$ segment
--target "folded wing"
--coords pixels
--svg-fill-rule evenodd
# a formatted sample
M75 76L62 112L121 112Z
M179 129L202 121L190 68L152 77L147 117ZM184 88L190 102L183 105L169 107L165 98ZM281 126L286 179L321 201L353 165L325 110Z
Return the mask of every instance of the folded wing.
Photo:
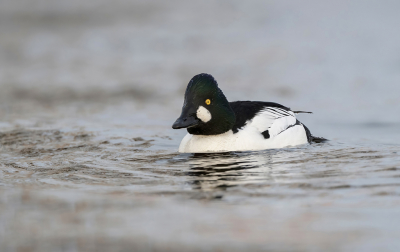
M299 123L298 122L293 112L292 111L277 107L265 107L258 113L257 113L253 119L247 122L247 125L257 128L266 138L271 138L276 136L284 131L289 128Z

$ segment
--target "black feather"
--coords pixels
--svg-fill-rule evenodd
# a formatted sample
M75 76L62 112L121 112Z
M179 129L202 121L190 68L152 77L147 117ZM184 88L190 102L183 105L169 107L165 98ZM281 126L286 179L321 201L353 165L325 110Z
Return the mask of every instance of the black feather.
M269 139L270 138L269 131L267 130L261 133L264 137L265 139Z
M239 129L243 127L247 121L253 119L257 113L266 108L267 107L275 108L279 108L288 111L291 109L280 104L272 102L249 101L237 101L235 102L229 102L230 106L234 112L236 117L236 121L232 129L233 133L237 133Z
M314 112L300 111L292 111L296 114L301 113L307 113L311 114Z
M303 124L303 126L305 129L307 137L308 142L311 143L320 143L328 141L329 140L322 137L317 137L313 136L308 128Z

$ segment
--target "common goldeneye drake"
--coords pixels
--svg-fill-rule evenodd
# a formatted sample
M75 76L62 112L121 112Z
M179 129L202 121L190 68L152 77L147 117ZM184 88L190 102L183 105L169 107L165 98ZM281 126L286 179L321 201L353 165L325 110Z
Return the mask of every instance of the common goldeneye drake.
M198 153L217 152L240 151L259 150L300 145L315 142L321 142L327 139L312 136L308 128L295 118L295 113L311 113L300 111L292 111L287 107L273 102L245 101L228 102L222 91L220 90L216 81L211 75L203 73L195 76L190 80L186 89L181 115L172 126L173 129L187 128L188 133L182 140L179 148L179 152L188 153Z

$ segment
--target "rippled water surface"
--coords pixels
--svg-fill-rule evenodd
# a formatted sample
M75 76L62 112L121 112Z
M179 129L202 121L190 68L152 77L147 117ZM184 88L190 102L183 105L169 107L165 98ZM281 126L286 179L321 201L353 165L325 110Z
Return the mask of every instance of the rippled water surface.
M397 31L399 3L388 1L339 1L334 4L309 1L303 3L263 1L195 2L99 1L36 1L3 1L0 12L0 251L400 251L400 103L398 99L399 89L400 36ZM171 125L179 115L185 87L192 76L201 72L213 73L229 100L262 100L278 102L297 110L312 110L314 114L300 115L299 119L316 135L331 139L327 143L253 152L237 152L213 154L179 154L177 148L186 131L171 129Z

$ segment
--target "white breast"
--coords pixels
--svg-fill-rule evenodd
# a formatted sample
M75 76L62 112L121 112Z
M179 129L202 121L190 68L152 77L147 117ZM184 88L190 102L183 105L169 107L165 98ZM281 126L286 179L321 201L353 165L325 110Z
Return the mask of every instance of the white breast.
M302 125L296 125L286 130L280 134L269 139L265 139L256 128L247 127L235 134L231 131L218 135L207 136L201 135L195 135L187 134L182 140L179 148L179 152L188 153L198 153L217 152L238 151L261 150L266 149L281 148L289 146L293 146L307 144L308 142L305 130Z

